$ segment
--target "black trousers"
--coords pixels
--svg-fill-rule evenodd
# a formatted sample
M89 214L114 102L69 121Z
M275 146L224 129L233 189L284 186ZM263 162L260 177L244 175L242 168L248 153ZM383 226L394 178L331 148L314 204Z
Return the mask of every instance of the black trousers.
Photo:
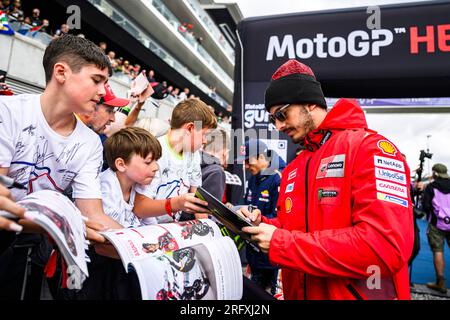
M38 234L21 234L12 238L10 234L5 234L3 230L0 236L0 241L2 249L0 253L0 300L38 300L40 296L40 291L42 282L43 268L50 255L52 248L46 240L45 236Z
M70 289L59 289L55 299L62 300L141 300L141 293L138 278L135 272L131 272L127 273L121 260L105 257L97 254L94 249L89 249L89 256L91 260L88 266L89 277L84 281L82 289L78 290Z

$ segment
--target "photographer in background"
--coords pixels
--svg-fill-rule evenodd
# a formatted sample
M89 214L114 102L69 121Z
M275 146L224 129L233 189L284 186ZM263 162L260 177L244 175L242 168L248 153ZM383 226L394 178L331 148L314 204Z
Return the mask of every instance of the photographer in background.
M448 292L445 286L444 269L444 242L447 241L447 244L450 248L450 177L447 172L447 167L442 164L438 163L432 166L432 172L433 182L427 185L423 193L422 204L423 209L427 215L427 219L429 222L427 233L428 241L433 254L433 259L436 275L436 282L427 284L428 288L444 293Z

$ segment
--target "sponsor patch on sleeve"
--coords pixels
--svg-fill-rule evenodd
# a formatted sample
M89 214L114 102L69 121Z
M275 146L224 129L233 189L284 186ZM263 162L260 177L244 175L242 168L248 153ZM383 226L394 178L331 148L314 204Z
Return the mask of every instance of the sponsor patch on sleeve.
M382 179L401 184L406 185L407 180L406 179L406 175L402 173L394 171L387 169L375 167L375 174L376 178L381 179Z
M403 186L398 184L385 181L376 179L376 187L377 191L385 192L387 193L394 194L396 195L407 199L408 197L408 190L406 186Z
M345 154L339 154L341 155L336 155L322 159L321 160L317 174L316 179L324 178L329 177L344 177L345 167Z
M297 172L297 168L289 172L288 177L288 181L296 177Z
M291 182L293 183L288 184L285 190L285 193L288 193L293 191L294 189L295 182Z
M390 142L386 140L379 140L377 144L378 148L383 152L383 154L389 155L394 157L397 152L397 150L394 145Z
M390 202L392 203L406 207L408 207L408 201L399 197L382 193L381 192L377 192L377 199L384 201Z
M401 172L405 172L405 170L403 162L398 160L384 157L380 156L374 156L374 166L390 169L396 170Z

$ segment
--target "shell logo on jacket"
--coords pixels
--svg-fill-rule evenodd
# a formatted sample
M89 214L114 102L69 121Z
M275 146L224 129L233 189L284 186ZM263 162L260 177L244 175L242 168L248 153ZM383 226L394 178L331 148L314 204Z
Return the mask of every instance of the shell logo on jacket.
M380 149L381 149L383 153L388 155L395 156L395 155L397 151L393 144L386 140L379 140L377 144Z

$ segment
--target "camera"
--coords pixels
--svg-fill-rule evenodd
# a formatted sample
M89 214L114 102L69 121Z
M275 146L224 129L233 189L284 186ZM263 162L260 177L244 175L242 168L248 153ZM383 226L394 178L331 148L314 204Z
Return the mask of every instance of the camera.
M422 163L425 159L426 158L431 159L433 154L428 152L426 152L423 150L421 150L420 152L420 156L419 159Z

